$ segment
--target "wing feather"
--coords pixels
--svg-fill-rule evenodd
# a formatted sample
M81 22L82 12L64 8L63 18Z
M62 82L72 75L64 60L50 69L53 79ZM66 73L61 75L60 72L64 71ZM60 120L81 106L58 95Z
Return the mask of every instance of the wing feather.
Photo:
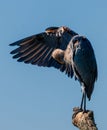
M39 34L34 35L23 39L15 42L9 45L14 46L18 45L18 48L17 48L12 51L11 50L11 54L13 54L13 58L17 58L18 60L16 61L27 63L32 63L30 64L41 66L54 67L58 69L63 72L65 71L66 74L71 77L73 76L73 73L72 68L65 64L61 64L58 62L51 56L53 51L58 48L59 49L65 50L70 41L73 36L78 34L66 27L50 27L46 29L46 31Z

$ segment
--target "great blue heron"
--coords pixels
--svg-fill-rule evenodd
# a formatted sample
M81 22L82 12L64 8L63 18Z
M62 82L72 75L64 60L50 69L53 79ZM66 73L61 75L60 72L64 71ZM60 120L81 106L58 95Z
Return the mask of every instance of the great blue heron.
M86 37L78 35L77 33L69 29L68 27L63 26L61 27L50 27L45 30L45 32L31 36L15 42L9 45L13 46L17 45L19 47L14 50L10 53L14 55L13 58L18 58L18 62L30 63L34 65L42 66L47 67L54 67L65 73L70 77L72 78L74 74L74 76L80 83L82 87L82 90L83 94L80 108L86 110L86 95L90 101L92 92L93 92L95 80L97 79L97 66L95 57L93 49L89 41Z

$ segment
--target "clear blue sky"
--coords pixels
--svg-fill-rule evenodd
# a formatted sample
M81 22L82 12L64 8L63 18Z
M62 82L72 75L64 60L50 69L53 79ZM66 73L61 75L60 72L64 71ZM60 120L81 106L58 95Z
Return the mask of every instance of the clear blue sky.
M87 105L88 109L93 110L95 114L95 119L98 126L99 130L107 130L107 100L106 102L107 96L107 40L107 0L92 0L88 1L84 0L79 1L79 0L27 0L0 0L0 60L0 125L0 129L3 130L76 130L76 128L72 125L71 121L72 111L73 107L81 105L80 104L81 97L80 84L73 79L68 78L66 75L53 68L46 68L34 66L16 62L9 53L14 48L7 46L11 43L22 38L44 31L44 29L50 26L59 26L66 25L80 34L86 36L91 42L93 46L97 60L99 76L95 86L91 101Z

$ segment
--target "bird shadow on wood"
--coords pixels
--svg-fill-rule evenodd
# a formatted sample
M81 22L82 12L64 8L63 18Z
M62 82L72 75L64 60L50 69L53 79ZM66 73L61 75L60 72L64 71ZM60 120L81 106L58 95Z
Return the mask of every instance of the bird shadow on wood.
M81 110L77 107L76 107L74 108L73 108L72 123L74 126L78 127L79 130L98 130L98 129L95 123L94 116L94 112L90 110L85 111Z

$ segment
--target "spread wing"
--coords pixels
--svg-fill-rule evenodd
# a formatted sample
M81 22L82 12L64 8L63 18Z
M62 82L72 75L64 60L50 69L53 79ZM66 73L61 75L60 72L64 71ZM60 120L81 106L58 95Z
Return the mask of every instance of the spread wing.
M53 59L51 55L54 50L58 48L64 50L65 50L69 42L73 36L78 34L66 27L50 27L46 29L45 32L28 37L15 42L9 45L13 46L17 45L19 47L17 48L10 53L13 54L13 58L17 58L19 62L30 63L34 65L42 66L47 67L54 67L58 69L63 72L65 71L66 74L71 77L73 76L73 73L72 68L65 64L61 64L59 63L54 59Z

